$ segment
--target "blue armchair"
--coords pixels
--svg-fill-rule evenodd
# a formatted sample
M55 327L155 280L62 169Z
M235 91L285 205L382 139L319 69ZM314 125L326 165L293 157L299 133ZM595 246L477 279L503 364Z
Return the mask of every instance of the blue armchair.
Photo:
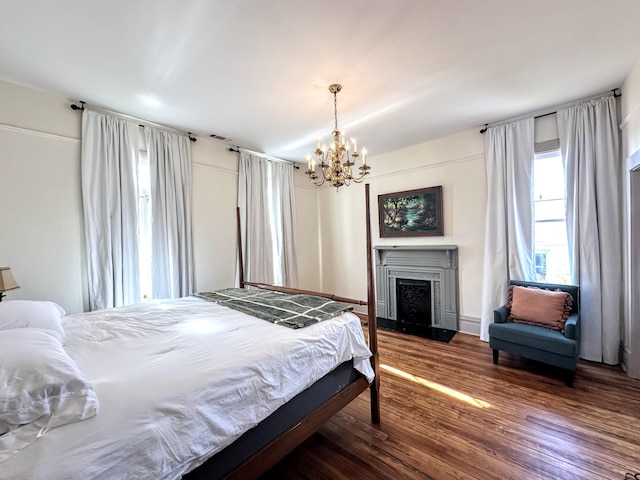
M573 298L572 311L565 324L565 331L562 332L539 326L520 323L506 322L509 314L506 304L494 310L494 323L489 325L490 346L493 350L493 362L497 365L500 350L516 355L566 369L566 385L571 387L573 383L574 373L576 369L580 350L580 310L579 287L574 285L563 285L511 280L510 285L565 291L571 294Z

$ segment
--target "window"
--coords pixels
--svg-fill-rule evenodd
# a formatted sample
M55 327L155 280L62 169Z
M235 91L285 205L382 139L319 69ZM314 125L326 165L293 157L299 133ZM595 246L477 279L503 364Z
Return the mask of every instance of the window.
M140 148L139 152L138 161L137 183L138 191L138 235L139 269L140 293L143 301L150 300L152 295L151 263L152 259L151 226L151 201L150 178L150 168L148 150Z
M566 196L564 177L564 167L559 150L536 154L534 161L534 219L535 259L536 276L538 281L544 282L566 284L570 283L569 253L566 229L566 212L565 208Z
M268 220L270 226L272 242L272 250L271 254L274 277L271 282L275 285L283 285L283 276L282 267L283 263L282 240L282 231L281 218L282 220L281 203L279 200L279 194L275 190L274 181L273 162L268 162L267 167L268 174L267 195L270 200L270 220Z

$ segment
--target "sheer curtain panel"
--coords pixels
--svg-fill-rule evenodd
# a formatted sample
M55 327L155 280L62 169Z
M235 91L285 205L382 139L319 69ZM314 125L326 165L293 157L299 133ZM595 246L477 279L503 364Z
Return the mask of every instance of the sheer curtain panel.
M152 298L175 298L193 294L193 257L191 217L191 147L189 138L184 136L158 129L145 127L145 140L149 156L152 223L151 227L152 249L151 259L152 291Z
M275 247L277 254L277 261L276 265L280 264L280 278L275 281L286 286L294 288L298 286L297 257L294 224L296 214L293 184L293 168L291 164L280 162L271 162L272 174L273 210L276 219L275 240Z
M489 341L488 330L489 324L493 322L493 310L505 303L509 279L527 280L531 281L535 280L533 221L533 171L534 149L534 118L529 118L519 121L487 128L485 141L487 190L487 198L481 321L481 340Z
M621 194L619 138L615 98L608 96L557 111L557 117L561 148L565 169L567 192L567 224L572 282L581 287L581 358L617 365L621 335L622 297L622 281Z
M294 224L295 212L293 188L293 166L284 162L272 161L266 158L241 149L239 156L239 170L238 203L240 210L245 280L283 285L297 287L297 263Z
M269 192L269 160L241 151L239 155L239 170L238 203L240 210L244 267L244 279L250 281L268 283L274 283L273 256L273 241L271 233L271 220Z
M82 119L82 152L81 163L82 191L87 257L89 300L91 310L132 304L140 301L137 231L137 191L136 170L138 147L138 125L106 114L85 110Z

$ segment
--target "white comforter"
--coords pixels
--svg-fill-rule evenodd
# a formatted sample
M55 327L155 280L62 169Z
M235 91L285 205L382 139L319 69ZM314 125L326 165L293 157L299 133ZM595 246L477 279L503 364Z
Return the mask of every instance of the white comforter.
M94 386L101 407L96 417L52 429L34 443L3 463L0 469L0 479L177 479L232 442L287 401L343 362L353 358L355 367L371 381L374 375L368 360L370 356L358 318L350 313L297 330L286 328L193 297L68 316L65 322L66 339L65 349Z

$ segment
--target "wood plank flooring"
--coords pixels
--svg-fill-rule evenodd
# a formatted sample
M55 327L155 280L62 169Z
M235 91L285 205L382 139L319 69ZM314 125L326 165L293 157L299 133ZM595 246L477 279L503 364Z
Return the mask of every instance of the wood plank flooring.
M573 388L566 388L562 371L501 352L499 365L492 364L491 349L476 336L457 333L449 344L386 331L379 331L381 374L381 425L370 424L368 392L362 394L269 472L262 479L500 479L624 479L626 472L640 472L640 381L631 379L619 368L580 361Z

